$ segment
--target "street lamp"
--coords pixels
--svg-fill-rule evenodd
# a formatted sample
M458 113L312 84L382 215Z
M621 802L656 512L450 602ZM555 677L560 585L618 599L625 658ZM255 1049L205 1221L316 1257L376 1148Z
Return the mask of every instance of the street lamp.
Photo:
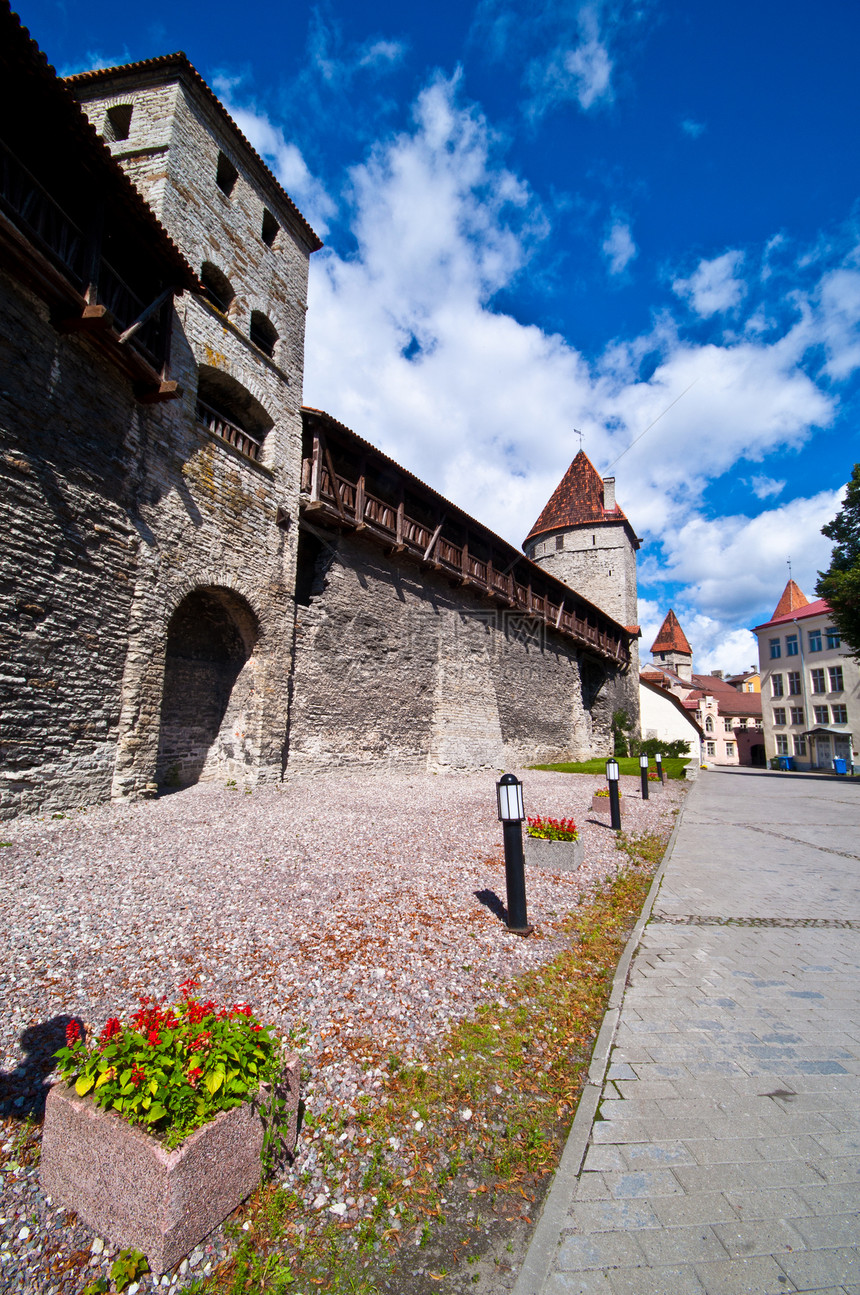
M656 770L661 782L661 785L665 785L665 778L662 763L662 754L658 751L655 755Z
M649 799L648 772L649 759L647 755L643 754L639 758L642 798L645 800Z
M610 823L613 830L621 830L621 821L619 791L619 764L614 758L606 761L606 774L609 792L610 810Z
M504 774L497 784L498 818L502 822L505 858L507 897L508 929L520 935L528 935L532 930L527 920L522 833L522 822L525 818L522 783L512 774Z

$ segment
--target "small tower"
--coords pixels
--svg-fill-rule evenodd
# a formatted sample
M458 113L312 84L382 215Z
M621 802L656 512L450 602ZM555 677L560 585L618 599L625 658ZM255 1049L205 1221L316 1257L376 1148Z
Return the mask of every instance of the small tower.
M787 584L770 620L775 620L782 616L809 605L809 600L793 579L790 579Z
M651 654L653 660L674 670L680 678L688 682L692 681L692 667L693 651L673 610L670 609L656 638L651 647Z
M584 452L580 449L522 546L529 557L624 626L638 629L636 555L640 543L624 513L615 501L615 477L602 479Z

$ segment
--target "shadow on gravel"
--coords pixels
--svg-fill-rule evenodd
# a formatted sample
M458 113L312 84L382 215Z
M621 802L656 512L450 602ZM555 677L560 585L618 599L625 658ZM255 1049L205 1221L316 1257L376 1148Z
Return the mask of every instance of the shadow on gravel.
M506 925L508 917L506 907L502 902L495 892L489 889L484 889L474 892L475 896L479 901L483 905L491 911L498 919Z
M74 1018L83 1030L83 1021L64 1014L25 1029L19 1038L24 1057L12 1072L0 1072L0 1115L23 1120L28 1119L41 1120L44 1114L45 1101L51 1085L47 1081L54 1068L54 1058L57 1050L66 1045L66 1028Z

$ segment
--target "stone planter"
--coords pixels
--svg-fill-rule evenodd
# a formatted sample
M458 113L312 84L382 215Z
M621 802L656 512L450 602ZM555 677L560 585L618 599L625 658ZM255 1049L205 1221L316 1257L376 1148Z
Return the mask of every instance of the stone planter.
M260 1183L263 1126L259 1115L249 1102L219 1114L208 1124L192 1133L180 1147L170 1150L138 1126L129 1125L116 1114L96 1107L89 1097L79 1097L72 1087L59 1082L50 1089L46 1104L40 1168L41 1188L57 1203L75 1211L89 1227L118 1246L142 1250L156 1275L172 1268L231 1213ZM286 1061L284 1080L275 1090L285 1103L290 1119L284 1150L291 1154L296 1142L300 1059L292 1053Z
M591 809L592 813L604 813L608 815L610 811L610 800L608 796L604 797L593 795L592 800Z
M562 870L576 870L584 860L584 846L581 838L575 841L555 841L532 837L526 834L523 839L525 863L529 866Z

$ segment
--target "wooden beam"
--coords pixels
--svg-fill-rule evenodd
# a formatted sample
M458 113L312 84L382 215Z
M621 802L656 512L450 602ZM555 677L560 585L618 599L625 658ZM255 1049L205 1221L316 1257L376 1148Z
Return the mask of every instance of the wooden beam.
M97 297L98 279L102 256L102 249L104 222L104 207L102 203L98 203L93 214L93 220L87 235L86 254L86 264L83 277L86 285L84 293L88 305L95 304Z
M310 497L311 503L318 504L320 501L321 455L319 434L314 431L312 450L312 463Z
M119 337L119 343L123 344L127 342L151 316L165 304L167 300L172 298L175 290L172 286L162 292Z
M355 514L356 521L360 527L364 527L365 489L365 478L366 466L364 458L362 458L359 475L356 487Z
M163 380L158 386L147 386L139 383L135 388L136 397L142 404L153 404L180 398L183 394L184 388L175 380Z
M443 515L435 530L423 555L422 561L429 562L432 554L437 542L447 515Z
M559 605L558 612L556 619L555 624L556 629L560 629L564 610L564 600L562 599Z
M329 472L332 490L334 495L336 506L339 513L342 518L346 519L346 515L337 481L337 478L329 449L326 441L321 441L327 467Z
M64 318L58 325L60 332L103 332L114 325L114 318L104 305L90 303L84 306L81 314Z
M404 498L404 493L401 486L399 502L397 507L396 528L396 551L401 551L405 547L403 538L404 534L404 511L405 507Z

